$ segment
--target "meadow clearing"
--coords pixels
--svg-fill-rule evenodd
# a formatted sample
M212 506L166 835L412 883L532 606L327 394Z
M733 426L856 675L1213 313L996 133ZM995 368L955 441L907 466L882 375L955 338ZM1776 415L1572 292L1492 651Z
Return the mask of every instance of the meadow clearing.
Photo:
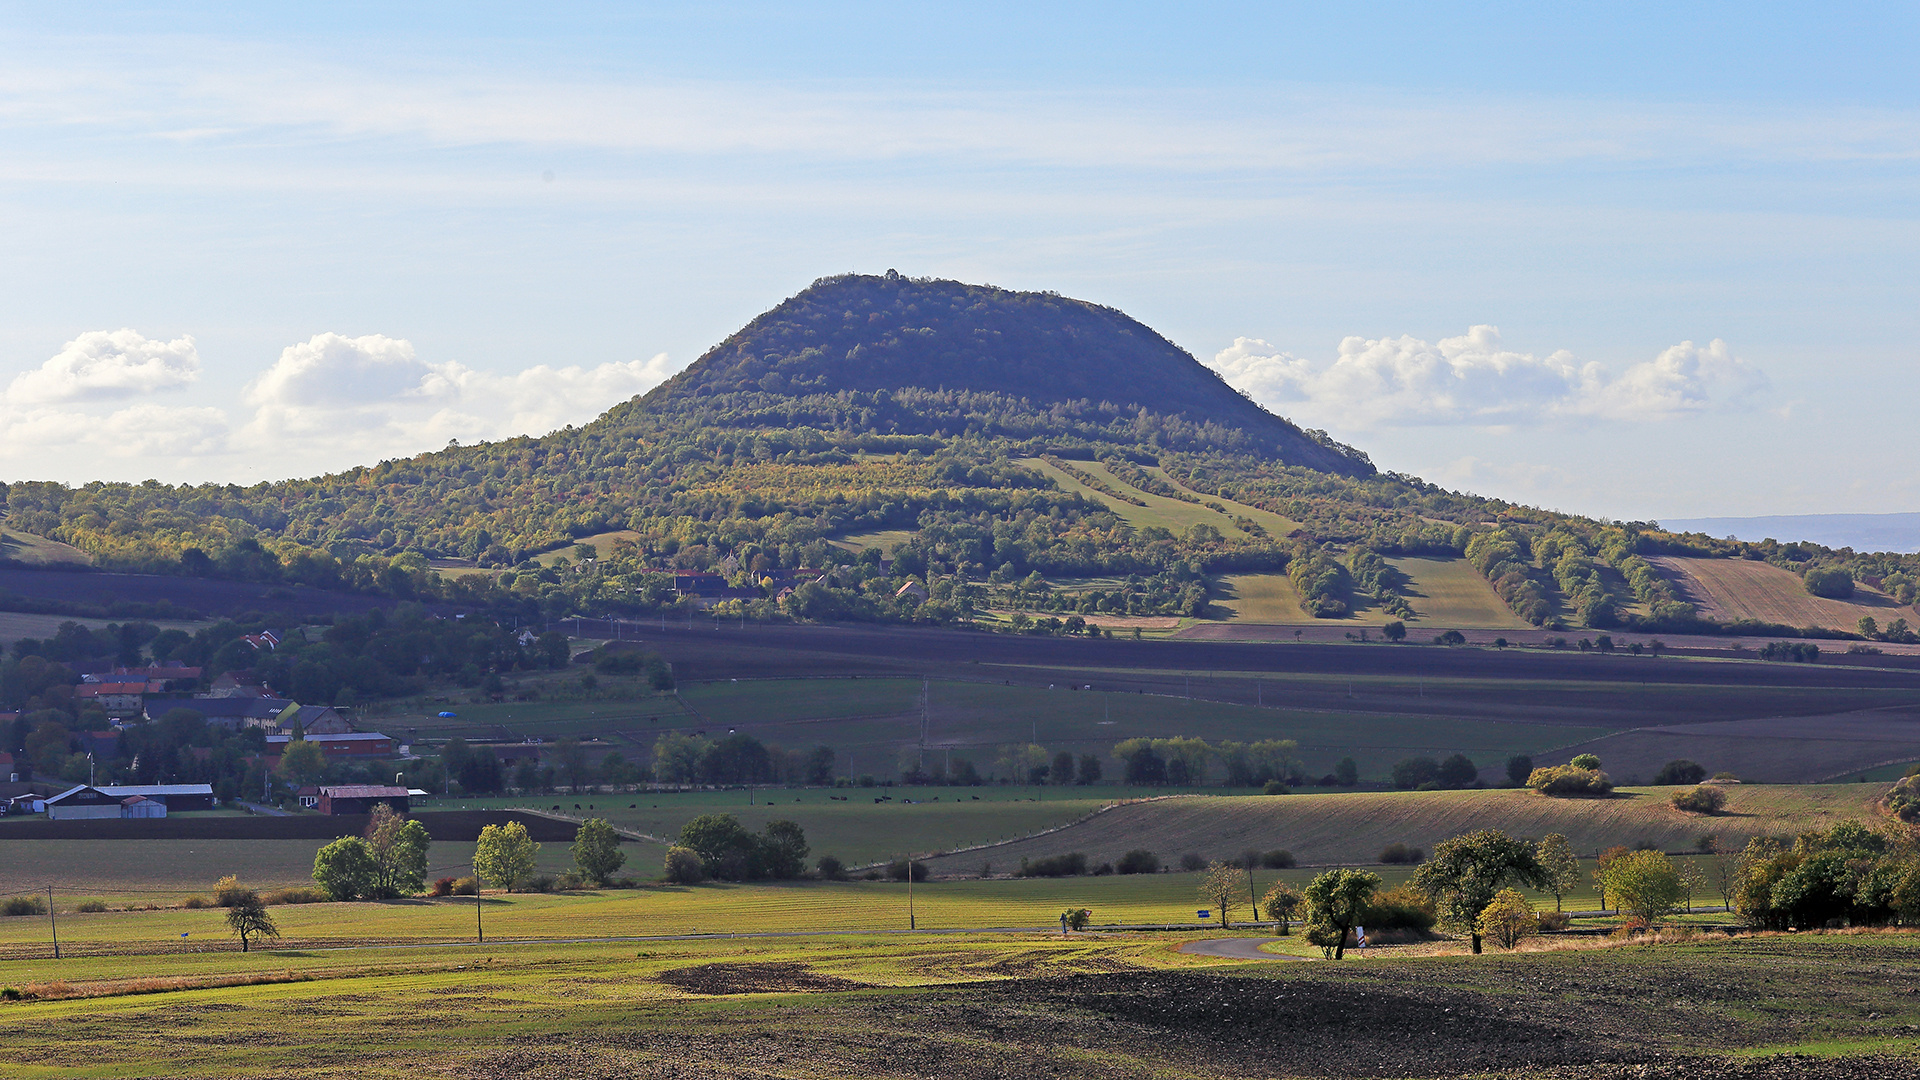
M1069 464L1145 505L1137 505L1117 500L1039 458L1019 459L1016 463L1050 477L1064 490L1076 492L1102 503L1134 528L1161 527L1180 534L1198 524L1209 525L1232 539L1248 535L1233 522L1236 517L1256 522L1273 537L1284 537L1300 527L1299 523L1270 512L1220 497L1195 494L1203 503L1192 503L1142 490L1115 476L1103 463L1072 460ZM1181 487L1156 466L1146 470L1164 481ZM1225 514L1204 506L1205 501L1216 503L1228 510Z
M1687 596L1699 606L1702 617L1727 622L1749 619L1795 627L1821 627L1854 632L1861 617L1871 617L1883 626L1894 618L1904 617L1911 623L1920 622L1920 612L1862 583L1856 584L1854 596L1844 601L1809 595L1800 576L1769 563L1743 559L1710 559L1663 556L1650 559L1679 583Z

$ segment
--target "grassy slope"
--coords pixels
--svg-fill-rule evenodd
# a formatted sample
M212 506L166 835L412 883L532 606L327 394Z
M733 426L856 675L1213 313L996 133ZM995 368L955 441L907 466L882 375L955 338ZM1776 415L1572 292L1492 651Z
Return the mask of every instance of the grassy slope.
M1815 626L1852 631L1862 616L1874 617L1882 626L1897 616L1917 620L1915 609L1861 584L1851 600L1833 600L1808 595L1799 576L1766 563L1741 559L1704 559L1664 557L1655 560L1662 568L1679 577L1690 594L1701 602L1704 617L1727 621L1752 619L1798 627Z
M1230 538L1243 538L1246 534L1231 522L1234 515L1257 521L1274 536L1282 537L1299 527L1297 523L1268 511L1223 499L1201 496L1227 507L1229 514L1223 514L1199 505L1140 490L1116 477L1098 462L1074 461L1073 466L1098 478L1113 488L1148 504L1140 507L1123 502L1084 484L1075 477L1037 458L1019 459L1018 464L1042 473L1052 479L1064 490L1076 492L1103 503L1135 528L1160 527L1179 533L1196 524L1208 524Z
M0 612L0 646L8 645L21 638L52 638L62 623L75 622L97 629L119 620L110 620L58 615L47 615L12 612ZM207 624L202 622L174 620L146 620L163 629L180 629L191 633Z
M1526 628L1529 624L1514 614L1493 590L1490 584L1464 559L1417 557L1388 559L1389 563L1412 580L1404 589L1416 611L1419 622L1445 627L1511 629Z
M1682 814L1667 806L1668 788L1637 789L1607 800L1549 800L1521 790L1312 794L1277 797L1202 797L1141 803L1118 808L1073 828L983 853L959 856L933 864L944 872L970 870L985 856L1002 863L1079 850L1095 861L1113 860L1134 847L1151 849L1165 859L1190 851L1214 858L1252 849L1286 848L1303 863L1347 864L1371 861L1384 846L1399 841L1426 849L1453 835L1493 827L1518 836L1539 837L1555 831L1567 835L1577 851L1590 853L1610 845L1651 842L1669 851L1691 850L1701 835L1712 834L1737 847L1754 835L1789 835L1853 818L1873 818L1872 803L1885 789L1878 785L1752 786L1732 788L1727 813L1711 819Z
M63 568L92 566L93 558L85 552L63 543L35 535L9 530L0 530L0 560L31 566Z

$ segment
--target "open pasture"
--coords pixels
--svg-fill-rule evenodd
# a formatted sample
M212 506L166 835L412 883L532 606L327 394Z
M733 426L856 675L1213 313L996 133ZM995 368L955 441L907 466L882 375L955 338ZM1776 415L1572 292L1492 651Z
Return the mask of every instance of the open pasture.
M1161 527L1180 534L1197 524L1206 524L1233 538L1244 538L1247 534L1232 522L1236 516L1259 523L1273 537L1280 539L1299 527L1298 523L1264 510L1213 496L1195 495L1205 502L1216 502L1229 511L1223 514L1206 506L1144 491L1120 479L1099 462L1071 461L1071 465L1146 505L1136 505L1118 500L1038 458L1019 459L1018 464L1042 473L1057 483L1063 490L1074 491L1104 504L1134 528ZM1172 484L1172 479L1155 469L1155 474Z
M69 567L82 568L91 567L94 561L91 555L77 548L48 538L12 530L0 529L0 561L31 567Z
M1811 717L1770 717L1699 724L1675 724L1629 730L1567 748L1567 753L1590 752L1600 756L1613 776L1630 784L1653 777L1665 762L1681 758L1698 761L1712 773L1729 771L1747 781L1778 783L1853 779L1865 771L1920 759L1920 710L1877 710Z
M75 622L93 629L103 628L111 622L124 622L133 620L93 618L0 611L0 647L8 646L22 638L46 639L54 636L62 623ZM197 620L139 620L153 623L163 629L178 629L191 633L206 624Z
M1411 634L1424 627L1504 629L1525 629L1529 625L1512 613L1483 578L1463 559L1408 557L1387 560L1407 579L1401 587L1417 613L1408 623ZM1284 573L1240 573L1221 576L1217 586L1220 596L1213 604L1233 623L1290 626L1377 627L1394 618L1363 597L1357 597L1355 611L1343 619L1317 619L1303 611L1296 588Z
M1750 619L1796 627L1822 627L1853 632L1862 617L1871 617L1883 626L1894 618L1905 618L1910 623L1920 623L1919 611L1863 584L1856 585L1854 596L1846 601L1823 598L1806 593L1801 577L1768 563L1741 559L1715 559L1662 556L1650 559L1678 583L1685 596L1699 606L1703 617L1723 621Z
M1448 837L1488 827L1534 839L1556 831L1567 836L1577 852L1592 853L1617 844L1649 843L1669 851L1692 851L1701 835L1715 835L1723 844L1739 847L1755 835L1793 835L1852 819L1876 820L1873 804L1886 789L1881 784L1813 786L1741 785L1730 789L1726 813L1711 817L1683 814L1667 805L1668 788L1629 789L1607 799L1550 799L1519 788L1461 791L1306 793L1285 796L1195 797L1122 805L1073 827L993 849L930 861L936 873L969 873L988 857L998 865L1077 851L1096 863L1115 860L1130 849L1146 848L1166 860L1191 851L1209 857L1231 856L1246 850L1288 849L1303 864L1345 865L1371 863L1388 844L1404 843L1427 850Z

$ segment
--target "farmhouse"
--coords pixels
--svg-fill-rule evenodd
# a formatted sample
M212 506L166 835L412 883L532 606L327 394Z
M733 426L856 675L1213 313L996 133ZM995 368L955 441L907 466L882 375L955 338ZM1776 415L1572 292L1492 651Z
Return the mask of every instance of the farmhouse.
M211 784L152 784L148 785L102 785L96 790L122 800L135 796L160 802L169 812L213 810L215 801Z
M338 734L310 734L305 740L318 746L324 756L330 758L355 757L382 757L395 755L396 745L392 737L376 732L361 733L349 732ZM275 755L283 753L291 739L290 735L268 735L266 741L268 754Z
M383 785L335 785L319 787L317 807L321 814L330 816L368 814L376 804L385 803L397 812L406 813L409 808L410 789L402 787Z
M83 705L90 703L97 705L110 716L119 717L137 716L142 713L147 695L161 693L165 687L162 682L107 682L83 684L74 688L73 694L76 704Z
M159 719L175 709L189 710L202 716L209 725L235 730L248 727L271 727L277 724L281 715L296 704L288 699L252 697L150 697L146 700L146 716L150 719Z

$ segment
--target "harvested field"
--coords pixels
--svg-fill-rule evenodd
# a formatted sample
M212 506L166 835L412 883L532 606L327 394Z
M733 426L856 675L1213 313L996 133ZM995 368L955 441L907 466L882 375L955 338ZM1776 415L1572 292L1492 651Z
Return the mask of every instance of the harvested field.
M693 994L715 995L842 991L861 988L863 984L842 977L820 974L799 963L764 962L760 963L718 963L671 970L658 976L659 981Z
M1833 600L1810 595L1797 575L1766 563L1741 559L1706 559L1662 556L1651 558L1680 587L1685 598L1696 604L1705 618L1728 622L1749 619L1795 627L1817 627L1853 631L1863 616L1872 617L1883 626L1894 618L1905 618L1911 623L1920 622L1920 612L1862 584L1850 600Z
M1213 856L1250 850L1287 849L1303 864L1351 865L1370 862L1391 842L1429 849L1442 840L1466 832L1493 827L1517 836L1539 837L1555 831L1568 836L1576 851L1593 852L1615 844L1652 843L1668 851L1690 851L1701 834L1712 833L1737 846L1751 836L1796 834L1844 820L1873 817L1883 785L1814 786L1741 785L1730 789L1726 813L1710 818L1681 814L1667 805L1667 788L1631 790L1607 799L1551 799L1518 789L1183 798L1122 805L1068 829L980 852L928 861L936 873L969 873L985 858L1000 866L1067 852L1083 852L1094 863L1116 860L1129 849L1146 848L1166 860L1190 851Z
M1644 728L1615 734L1566 748L1565 753L1591 752L1601 757L1612 776L1630 785L1653 777L1664 763L1681 758L1696 760L1711 772L1730 771L1748 781L1767 783L1805 783L1850 778L1876 767L1920 759L1920 712L1909 710L1876 710L1825 716L1767 718Z

